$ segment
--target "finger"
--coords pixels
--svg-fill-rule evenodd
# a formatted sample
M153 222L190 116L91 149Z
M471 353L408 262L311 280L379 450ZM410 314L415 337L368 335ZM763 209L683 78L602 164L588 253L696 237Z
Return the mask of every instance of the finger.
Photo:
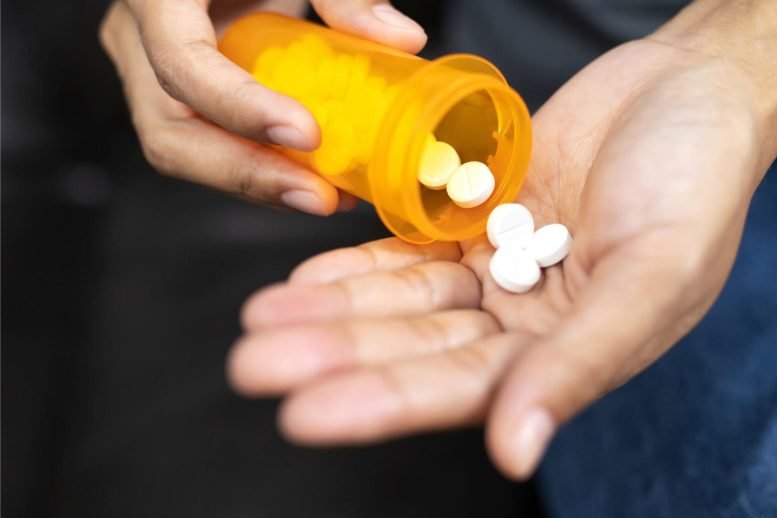
M308 151L316 148L320 142L319 128L312 116L299 102L262 86L249 74L223 56L216 48L216 36L204 2L183 2L172 0L127 0L141 29L142 41L159 82L168 94L189 106L216 124L246 138Z
M455 310L407 319L353 320L295 326L251 334L241 339L232 349L228 362L229 379L237 392L246 395L264 395L282 393L311 378L340 369L383 364L410 357L444 352L464 345L498 331L499 327L489 314L475 310Z
M663 257L665 238L641 244L640 250L617 249L607 258L600 261L576 298L574 306L554 332L516 359L499 391L487 423L487 441L492 457L503 472L517 479L527 478L535 469L548 443L557 429L581 410L643 369L685 332L677 323L698 320L707 307L677 306L678 294L690 289L687 271ZM574 264L565 263L566 276L570 276ZM573 255L568 261L575 262Z
M272 326L311 322L331 321L339 318L384 317L409 316L450 309L477 308L480 300L480 287L473 273L464 266L449 262L429 262L390 272L377 272L359 277L347 278L326 285L281 285L262 290L248 300L244 306L242 314L243 328L250 331Z
M427 37L422 27L414 21L397 10L387 0L312 0L311 2L316 11L327 24L335 29L385 44L408 52L415 53L419 52L426 43Z
M259 202L281 205L319 215L332 214L338 203L338 191L319 176L268 148L238 137L193 115L189 108L168 96L159 86L143 49L136 25L125 5L120 3L113 6L101 31L101 38L106 49L116 65L122 79L135 126L145 155L154 167L165 174L196 182Z
M337 207L337 212L349 212L355 209L358 205L359 199L355 196L345 191L340 190L338 194L339 194L338 206Z
M176 121L152 119L138 120L138 131L146 157L161 173L191 181L260 203L282 206L317 215L329 215L336 211L338 204L338 190L321 177L273 150L234 135L201 119L193 118Z
M316 256L304 262L293 271L289 279L291 284L323 284L344 278L367 274L372 272L393 270L433 261L458 261L462 254L457 244L446 242L436 242L426 245L414 245L395 238L387 238L352 247L334 250Z
M258 10L265 12L273 12L292 17L302 18L305 16L309 3L305 0L241 0L228 2L222 1L209 1L208 10L216 32L220 36L231 25L244 16L249 14Z
M499 378L509 363L510 358L526 344L528 337L515 335L499 335L440 354L340 374L303 386L286 399L281 409L280 426L284 435L294 442L317 445L368 443L415 432L475 425L482 421Z

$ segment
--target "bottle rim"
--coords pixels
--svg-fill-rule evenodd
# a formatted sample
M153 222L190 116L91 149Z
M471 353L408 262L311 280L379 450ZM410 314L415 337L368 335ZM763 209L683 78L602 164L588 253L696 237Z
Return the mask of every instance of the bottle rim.
M510 88L501 72L492 64L481 57L469 54L451 54L431 61L405 82L389 109L378 133L378 141L386 142L387 146L376 146L377 152L370 164L368 172L374 205L384 224L396 235L409 242L423 244L437 240L458 241L472 238L485 231L486 217L480 218L463 228L449 229L432 221L423 203L421 186L416 177L427 136L456 105L471 95L483 91L489 94L497 112L500 128L513 127L512 131L521 133L520 138L513 138L508 151L509 159L503 177L510 180L500 182L492 195L480 210L489 211L498 204L514 200L523 183L531 154L531 126L529 112L519 94ZM468 73L456 74L454 79L423 99L419 99L415 86L443 67L455 69L474 65L481 70L474 72L464 69ZM411 103L421 104L415 124L414 135L408 143L406 135L400 136L397 130ZM398 227L397 220L406 222L415 227L415 231ZM391 214L386 206L402 207L402 214ZM391 174L391 167L399 167L399 173ZM388 200L388 196L401 198Z

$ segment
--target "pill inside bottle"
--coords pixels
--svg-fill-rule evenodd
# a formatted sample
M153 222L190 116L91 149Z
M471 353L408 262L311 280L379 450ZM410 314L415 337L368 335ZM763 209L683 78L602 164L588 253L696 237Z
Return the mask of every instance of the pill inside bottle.
M324 176L333 185L373 204L385 225L399 238L416 243L470 239L484 231L489 212L501 203L514 201L527 172L531 143L530 117L522 100L493 65L478 56L461 54L445 56L431 61L305 21L269 13L253 13L237 21L225 33L219 44L220 51L263 85L297 100L311 112L321 130L321 145L309 153L278 147L278 151ZM461 163L482 162L493 175L493 191L478 205L467 207L457 204L445 189ZM443 165L429 173L426 184L418 176L429 160ZM430 140L436 150L430 157L425 151ZM455 150L458 162L448 148Z

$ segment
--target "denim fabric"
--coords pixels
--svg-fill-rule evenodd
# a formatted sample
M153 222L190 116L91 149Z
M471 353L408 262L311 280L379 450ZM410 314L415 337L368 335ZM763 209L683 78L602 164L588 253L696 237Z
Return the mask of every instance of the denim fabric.
M561 431L551 446L540 473L540 483L550 516L583 518L588 517L777 517L777 169L774 165L754 197L737 261L722 295L700 324L651 368L589 409Z

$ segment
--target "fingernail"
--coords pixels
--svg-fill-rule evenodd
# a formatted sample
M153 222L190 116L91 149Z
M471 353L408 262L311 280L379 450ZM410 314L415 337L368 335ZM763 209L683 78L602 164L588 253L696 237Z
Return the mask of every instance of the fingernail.
M541 408L536 408L526 413L524 417L519 422L517 428L517 434L514 444L514 458L516 473L523 478L530 476L536 468L555 430L554 421L548 412Z
M340 195L336 211L339 213L348 212L356 208L358 204L358 199L350 195L341 192Z
M423 28L417 23L410 18L401 13L388 3L376 4L372 9L373 13L379 20L388 25L395 28L405 30L419 31L424 32Z
M265 133L271 144L273 144L305 151L310 149L310 145L309 141L301 131L291 126L278 125L268 128Z
M280 198L283 203L289 207L300 211L317 215L326 215L327 213L323 203L321 199L313 193L309 191L299 190L291 190L282 194Z

